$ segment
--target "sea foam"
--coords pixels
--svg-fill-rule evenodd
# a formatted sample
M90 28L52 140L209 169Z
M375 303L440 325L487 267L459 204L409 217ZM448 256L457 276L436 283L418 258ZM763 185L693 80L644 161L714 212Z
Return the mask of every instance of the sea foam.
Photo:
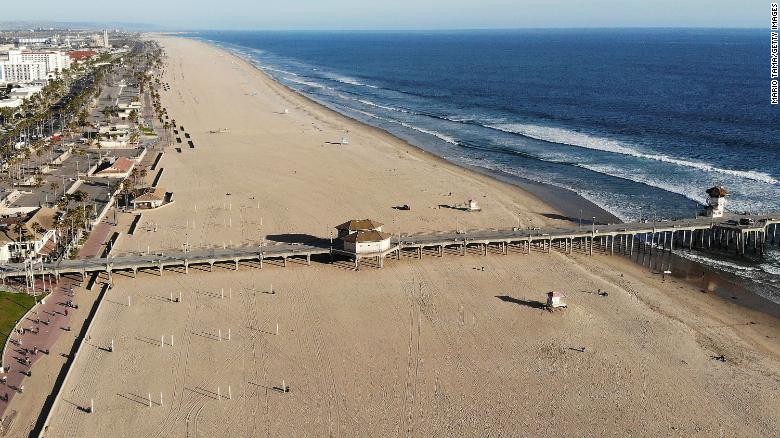
M394 107L383 105L364 99L354 99L357 100L357 101L366 105L397 112L406 113L408 114L412 112L405 109Z
M517 134L537 140L611 153L658 161L696 169L706 172L719 173L774 185L778 185L778 180L765 172L736 170L719 167L706 163L692 161L660 154L654 154L642 152L619 140L610 139L562 128L520 123L505 123L501 124L485 124L486 127L509 133Z
M318 83L313 82L300 79L298 79L287 77L285 77L281 78L292 83L321 89L330 89L330 88Z
M363 83L356 79L348 76L340 75L333 73L328 72L323 75L329 79L342 83L355 86L358 86L371 88L378 89L379 87L372 85Z

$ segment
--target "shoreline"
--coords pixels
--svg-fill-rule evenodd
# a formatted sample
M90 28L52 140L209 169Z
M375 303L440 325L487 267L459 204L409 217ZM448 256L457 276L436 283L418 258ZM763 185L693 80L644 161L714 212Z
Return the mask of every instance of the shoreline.
M571 190L482 167L465 165L436 154L423 147L396 136L389 132L343 114L280 82L249 60L214 42L197 37L176 35L172 37L193 40L210 46L245 64L259 73L276 87L279 87L297 97L301 98L323 110L347 119L353 123L404 144L411 148L414 153L434 162L451 166L463 171L485 176L497 182L506 184L536 198L558 214L547 212L535 212L550 219L564 221L575 224L581 219L583 225L589 225L593 222L592 217L596 218L596 223L623 223L618 217ZM732 299L739 305L748 309L759 311L776 318L780 318L780 304L750 289L750 283L711 266L676 255L673 258L675 266L683 267L686 274L685 279L692 287L701 287L701 279L688 276L692 267L711 282L717 284L717 296L726 302ZM631 262L652 272L652 269L637 260Z
M561 219L574 223L578 223L580 212L582 212L582 224L590 225L593 221L592 217L596 217L595 224L610 224L623 223L618 217L583 197L574 191L549 184L537 182L532 180L508 174L504 172L482 168L478 166L468 166L452 163L458 166L491 177L499 181L503 181L516 186L537 197L551 207L564 215Z
M456 162L445 157L436 154L421 146L399 137L383 129L371 125L341 113L286 85L277 80L249 60L214 42L196 36L182 35L168 35L170 37L191 39L209 45L234 58L256 70L272 83L294 94L323 109L348 119L352 122L381 134L392 137L395 141L402 142L426 157L439 163L446 163L464 171L486 176L498 182L508 184L525 192L535 197L561 215L554 219L565 220L573 223L577 222L580 209L583 215L583 224L590 224L593 219L585 219L596 216L596 223L623 223L618 217L572 190L532 180L477 166L471 166Z

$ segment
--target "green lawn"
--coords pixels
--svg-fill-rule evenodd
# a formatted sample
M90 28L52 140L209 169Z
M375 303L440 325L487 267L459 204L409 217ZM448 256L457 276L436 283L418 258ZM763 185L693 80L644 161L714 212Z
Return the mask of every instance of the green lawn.
M23 293L15 293L0 291L0 342L4 344L8 336L18 321L28 310L34 306L35 300L33 296Z

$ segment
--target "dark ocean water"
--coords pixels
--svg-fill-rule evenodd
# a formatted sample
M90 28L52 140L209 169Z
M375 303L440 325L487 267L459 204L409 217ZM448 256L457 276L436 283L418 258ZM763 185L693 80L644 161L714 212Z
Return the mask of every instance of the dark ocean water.
M379 33L307 32L205 32L192 35L236 52L285 85L341 113L383 129L457 163L475 166L573 190L623 220L690 217L700 212L705 189L719 183L730 188L729 208L735 211L780 212L780 108L769 105L769 36L764 30L631 30L543 30ZM780 257L772 252L766 262L750 264L737 261L703 260L741 277L751 278L763 284L779 284Z

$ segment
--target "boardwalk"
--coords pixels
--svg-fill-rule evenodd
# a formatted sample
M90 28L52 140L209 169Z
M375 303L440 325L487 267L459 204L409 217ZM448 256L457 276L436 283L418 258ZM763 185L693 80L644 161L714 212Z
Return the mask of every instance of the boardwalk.
M528 253L534 248L547 252L554 250L569 253L575 251L593 254L595 247L611 254L618 251L630 254L635 250L670 251L683 246L689 249L716 249L733 251L740 256L752 251L762 255L766 244L780 243L780 213L771 215L732 216L720 219L702 218L684 220L603 225L593 224L579 227L546 229L526 229L462 231L394 236L391 249L380 254L347 255L354 260L357 268L361 259L376 259L380 268L385 257L394 255L399 259L402 252L415 251L420 258L425 248L434 248L441 257L445 248L458 248L464 255L469 248L477 248L486 255L490 246L506 254L511 246ZM110 275L118 271L132 272L134 276L140 270L157 270L161 276L165 268L183 268L186 274L193 265L207 266L211 271L216 263L229 263L237 270L241 262L256 261L262 269L264 260L274 259L286 266L289 259L304 260L309 265L313 256L330 256L331 260L334 254L346 254L327 245L319 246L291 243L134 255L76 260L68 260L34 266L34 275L54 275L77 274L84 275L102 271ZM20 264L6 264L0 274L2 280L29 276L31 271Z
M6 392L0 395L0 416L10 415L6 410L15 395L21 393L25 379L28 379L33 365L50 351L59 337L71 332L71 324L75 323L74 332L78 329L83 320L79 316L83 310L77 310L78 304L92 304L97 298L93 295L76 296L72 290L81 286L81 281L73 278L66 278L54 284L51 277L47 279L38 277L34 284L36 291L45 294L48 288L49 294L44 302L39 302L31 312L20 320L14 328L13 337L9 337L3 349L2 358L2 365L6 374ZM79 257L95 257L103 253L104 243L111 229L108 223L101 222L93 231L79 253Z

